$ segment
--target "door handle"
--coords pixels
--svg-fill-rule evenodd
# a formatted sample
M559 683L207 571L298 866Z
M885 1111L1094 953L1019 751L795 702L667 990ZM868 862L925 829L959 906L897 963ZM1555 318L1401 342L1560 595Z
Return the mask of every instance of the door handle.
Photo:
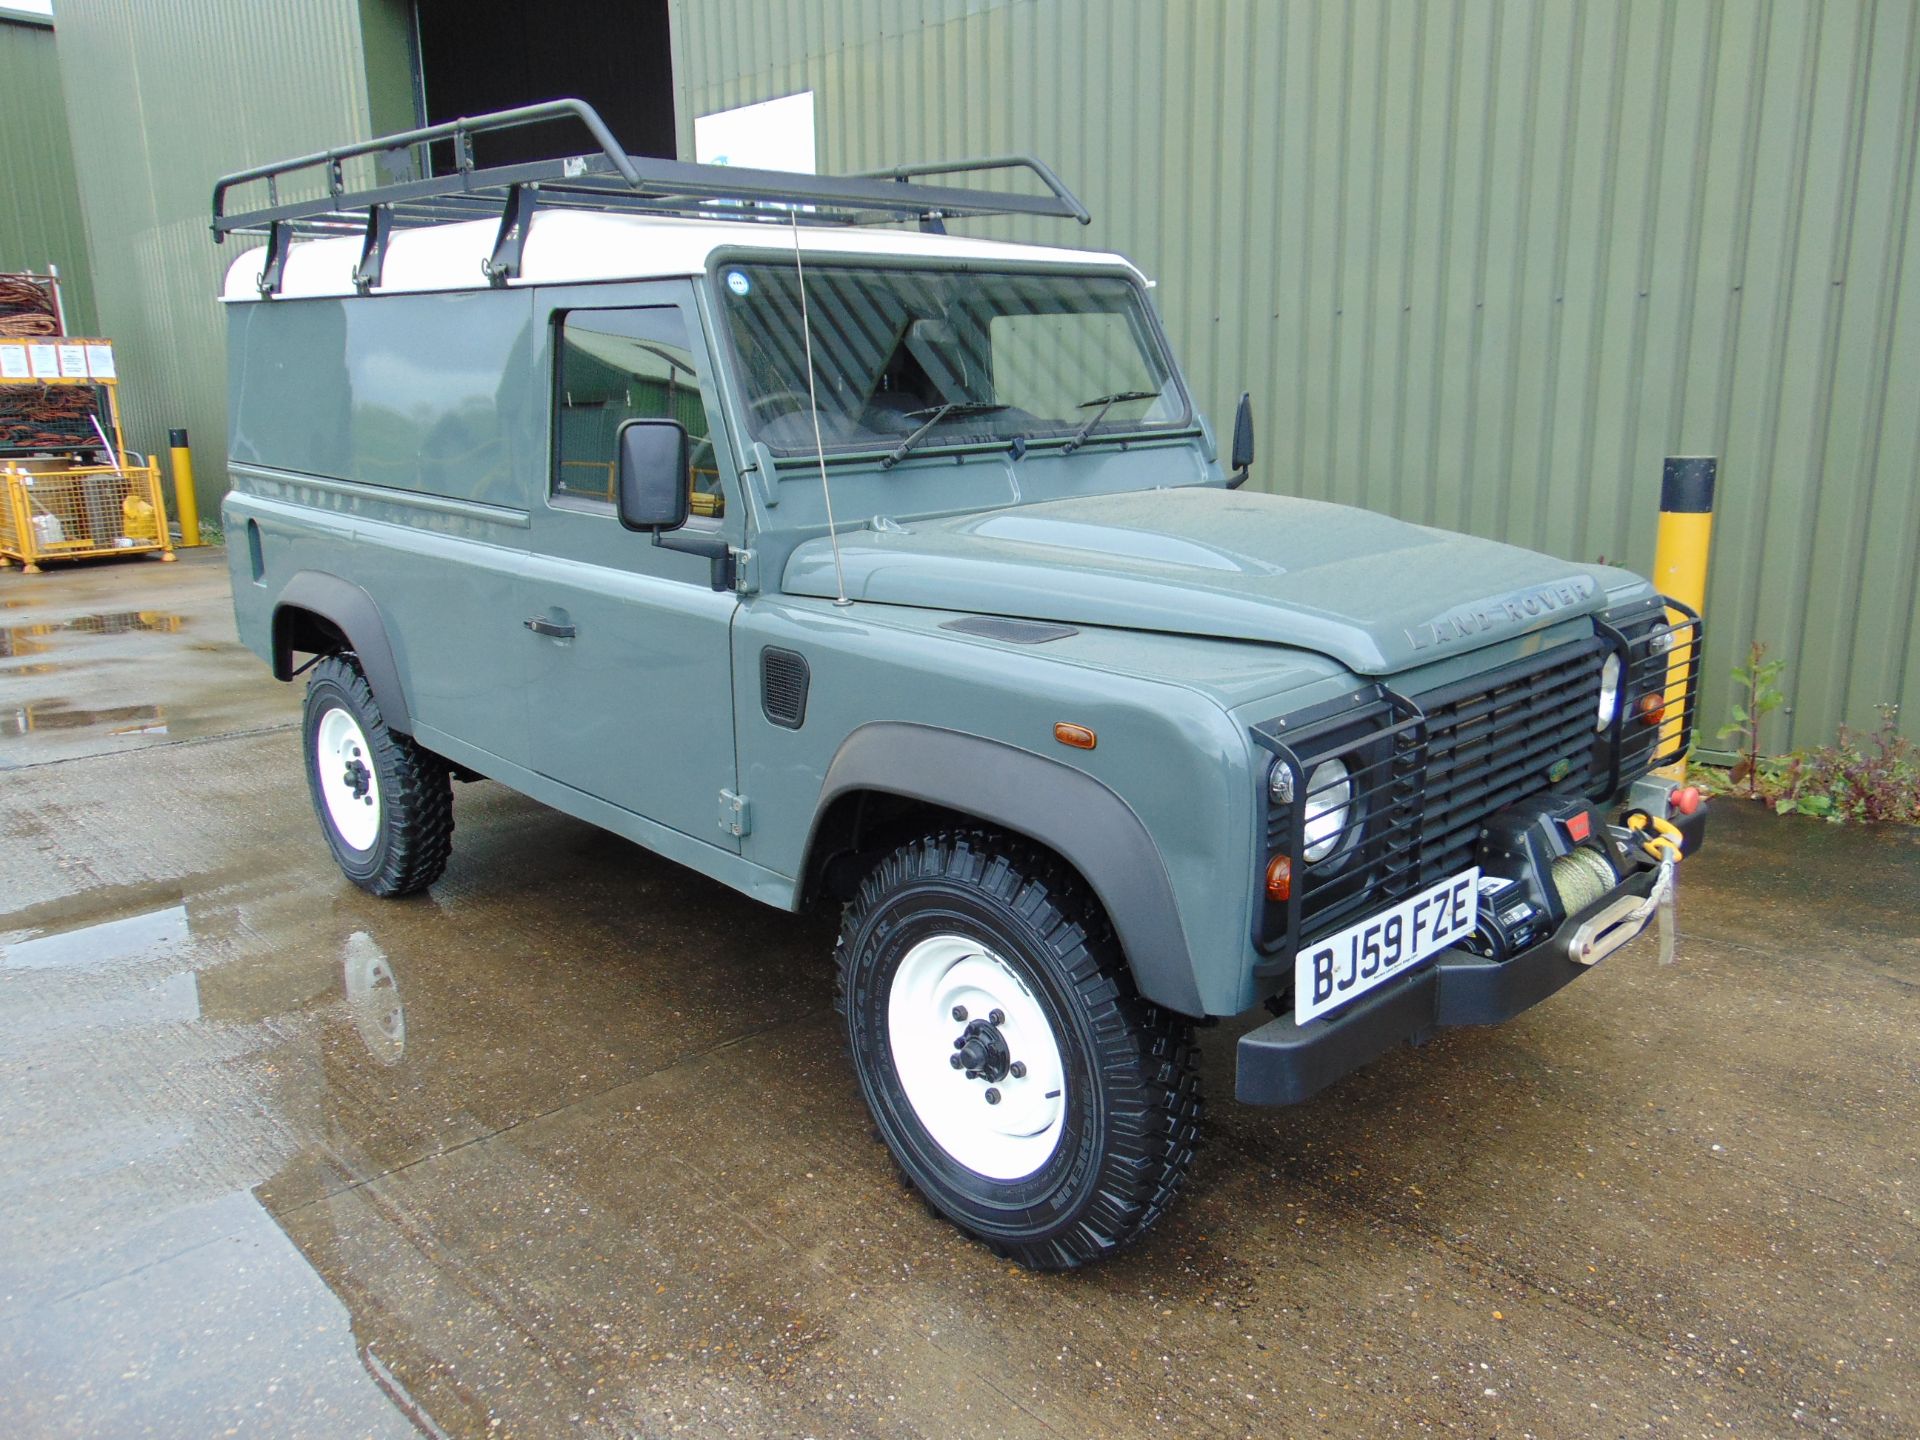
M577 627L573 624L556 622L540 617L532 617L524 621L525 626L534 633L558 638L571 639L577 635Z

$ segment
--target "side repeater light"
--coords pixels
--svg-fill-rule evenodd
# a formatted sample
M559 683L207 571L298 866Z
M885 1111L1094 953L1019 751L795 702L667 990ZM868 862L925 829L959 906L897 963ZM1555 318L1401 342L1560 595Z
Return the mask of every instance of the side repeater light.
M1636 704L1636 710L1641 721L1650 726L1658 726L1664 718L1665 700L1663 695L1657 692L1651 692L1641 697Z
M1097 735L1092 729L1078 724L1059 722L1054 727L1053 732L1055 740L1064 745L1085 750L1093 750L1097 744Z

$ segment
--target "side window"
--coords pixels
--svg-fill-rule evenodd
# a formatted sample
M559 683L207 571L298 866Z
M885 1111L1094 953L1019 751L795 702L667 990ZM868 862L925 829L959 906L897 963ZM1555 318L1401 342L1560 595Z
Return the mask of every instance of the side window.
M717 516L724 513L724 501L706 414L681 312L673 306L571 311L562 317L557 348L553 495L612 504L616 436L622 421L633 418L679 420L691 440L690 506L694 515Z

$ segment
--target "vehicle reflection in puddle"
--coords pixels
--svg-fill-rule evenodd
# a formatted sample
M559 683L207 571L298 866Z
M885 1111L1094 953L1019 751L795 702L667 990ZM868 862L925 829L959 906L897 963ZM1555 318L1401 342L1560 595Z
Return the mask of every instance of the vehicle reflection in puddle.
M349 936L343 948L342 968L346 1001L353 1025L375 1060L384 1065L394 1065L404 1057L406 1038L405 1017L398 982L384 951L362 930Z

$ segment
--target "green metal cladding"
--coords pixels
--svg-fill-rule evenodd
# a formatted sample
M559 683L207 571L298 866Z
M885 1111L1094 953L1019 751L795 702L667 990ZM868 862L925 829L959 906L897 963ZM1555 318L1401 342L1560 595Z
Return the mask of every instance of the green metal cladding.
M130 445L165 452L168 427L190 428L202 515L216 515L225 484L225 326L214 295L237 246L215 246L208 229L210 190L218 174L370 134L362 12L373 7L352 0L306 0L288 5L241 0L59 0L55 31L102 329L116 340Z
M1053 162L1091 205L1094 227L995 221L985 232L1118 248L1145 266L1198 398L1223 428L1243 387L1256 398L1260 487L1352 502L1577 558L1651 567L1661 457L1711 453L1722 458L1710 608L1708 731L1730 701L1725 672L1755 637L1790 661L1791 708L1768 739L1774 747L1828 740L1839 722L1872 725L1880 702L1920 703L1920 404L1920 291L1911 283L1920 80L1920 7L1911 0L1537 0L926 0L673 0L672 30L681 143L698 114L808 88L816 92L823 169L1029 148ZM206 190L217 172L361 136L406 121L402 1L60 0L57 50L90 244L99 325L124 347L134 444L162 448L167 425L192 426L206 514L223 483L223 334L212 293L232 249L210 244ZM50 32L0 24L2 67Z
M0 16L0 271L27 270L43 273L50 263L59 269L69 326L77 333L90 332L96 325L83 222L52 28L42 22Z
M1790 662L1790 709L1768 738L1774 748L1827 741L1839 722L1871 726L1881 702L1920 706L1920 406L1912 401L1920 360L1914 177L1920 105L1920 15L1912 2L1644 0L1640 4L1415 0L979 0L913 5L874 0L674 0L673 43L683 146L699 113L814 89L823 170L1024 148L1051 161L1094 211L1094 227L998 223L982 231L1128 252L1159 282L1156 298L1201 402L1223 430L1241 389L1253 392L1260 444L1257 486L1368 506L1577 558L1651 569L1661 458L1672 453L1722 457L1711 590L1706 740L1730 701L1726 671L1756 637Z

